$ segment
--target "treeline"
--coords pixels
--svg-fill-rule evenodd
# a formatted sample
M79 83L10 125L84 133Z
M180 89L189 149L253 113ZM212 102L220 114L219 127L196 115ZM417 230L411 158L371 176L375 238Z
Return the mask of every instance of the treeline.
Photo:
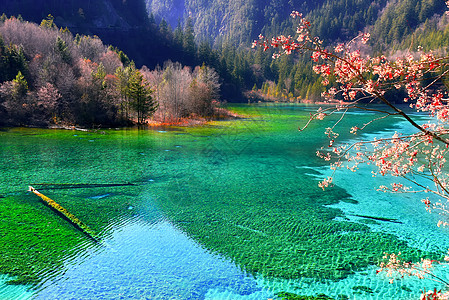
M210 41L197 42L195 37L196 33L193 26L193 20L189 18L184 24L178 23L174 29L164 18L158 23L151 14L149 21L151 30L156 33L159 38L157 40L165 43L165 49L178 49L170 56L170 60L182 62L185 65L192 66L204 64L214 69L218 74L221 80L222 87L220 96L228 101L233 102L244 101L242 91L249 89L253 86L257 76L253 71L252 64L252 55L249 45L245 48L238 48L229 44L225 44L214 47Z
M370 43L372 53L384 52L393 55L394 51L405 49L416 51L418 45L428 50L446 48L448 38L447 33L447 23L444 16L445 6L444 1L430 0L396 0L392 1L380 0L375 1L359 0L338 0L336 1L328 1L311 11L306 17L312 22L312 34L321 38L327 46L340 42L348 41L361 32L370 32L372 36ZM294 61L290 58L283 58L273 61L264 76L266 80L262 84L258 83L253 89L261 98L289 101L322 101L321 93L324 89L320 84L319 79L311 70L310 56L300 56ZM296 25L292 25L291 21L278 21L265 28L264 36L274 36L275 32L287 35L294 35L294 29ZM267 63L261 68L267 70Z
M112 47L106 47L98 37L72 35L68 30L58 29L50 16L39 25L14 18L6 19L4 15L0 20L0 124L5 125L20 125L77 124L85 126L105 126L126 125L132 123L144 123L151 115L161 116L172 120L193 115L197 116L203 113L211 117L219 87L218 77L213 69L204 66L194 71L189 71L190 76L183 82L196 96L191 99L189 104L196 107L189 110L183 109L181 113L171 110L171 101L175 102L174 106L178 107L177 101L168 94L164 98L163 87L171 84L172 79L167 75L163 76L164 82L153 86L149 80L151 72L145 67L139 70L122 51Z
M185 0L179 9L172 5L175 1L147 0L147 5L162 24L168 24L181 16L194 32L195 41L207 49L204 53L214 53L214 59L206 61L217 69L226 82L231 82L241 88L253 91L248 95L255 100L300 101L320 101L323 88L320 84L318 76L311 71L310 56L285 57L273 61L270 53L265 53L258 49L254 51L249 50L250 43L260 33L269 38L278 34L295 35L296 25L288 16L293 9L303 12L312 23L312 33L324 40L327 46L340 42L347 41L361 32L370 32L372 36L371 45L373 53L409 48L404 44L415 46L419 44L425 49L444 48L447 43L446 33L442 33L447 26L439 21L445 9L445 1L435 0L374 0L301 1L297 0L260 1L256 0L243 2L214 0L207 3ZM173 13L166 15L171 22L163 20L169 6ZM186 12L189 12L193 20L187 21ZM203 54L199 54L198 59L204 59Z
M297 64L292 61L273 61L271 54L260 51L253 51L250 47L252 39L263 33L268 36L282 32L294 33L295 29L289 17L292 10L300 8L309 11L325 1L306 2L302 1L248 1L212 1L207 4L194 1L184 1L182 5L176 6L173 1L152 0L146 2L150 10L150 23L169 42L168 47L180 49L174 60L186 61L185 58L194 58L193 64L200 64L205 63L215 69L223 80L222 89L222 96L229 101L247 101L241 96L241 91L254 90L249 96L255 100L278 99L288 100L309 99L319 99L323 88L317 82L318 77L311 70L308 60L304 60ZM191 17L186 17L185 11L191 12ZM176 26L172 25L175 21L177 17Z
M162 15L168 6L176 10L170 1L151 0L146 2L156 17L151 15L150 19L152 24L158 23L159 30L176 45L184 47L190 43L188 49L194 49L189 53L196 53L197 62L205 62L217 70L224 81L223 91L235 91L224 96L233 99L239 90L251 90L246 95L255 101L261 100L292 101L320 101L323 90L319 77L312 71L310 57L284 57L278 60L273 60L270 53L260 50L252 51L250 47L251 41L261 33L266 36L272 36L282 33L286 35L295 35L296 25L289 16L292 10L300 10L310 13L309 17L314 20L314 32L325 38L330 37L330 41L342 40L354 35L353 32L361 31L368 23L373 24L386 1L382 0L376 1L353 0L305 2L301 1L261 1L233 2L213 1L207 5L192 1L185 1L178 12L167 15L173 23L173 17L183 15L183 10L192 12L193 18L186 18L183 27L179 20L174 30ZM189 36L189 43L186 43L186 36Z
M210 118L216 115L219 103L218 99L220 88L219 78L215 70L204 65L198 66L192 70L190 67L183 66L179 63L174 63L169 61L164 64L163 68L157 67L153 72L145 67L140 71L152 87L154 87L154 98L158 104L159 108L154 115L155 119L164 122L173 122L185 118L196 118L201 117Z
M239 96L241 91L250 90L256 91L249 96L258 100L278 100L299 101L300 99L319 100L323 89L319 82L319 77L312 70L309 57L293 60L293 56L286 56L278 60L272 60L272 53L258 49L254 51L250 48L250 44L238 47L227 43L213 46L211 42L205 41L197 43L195 38L196 34L193 27L193 21L189 18L183 27L179 22L174 30L163 18L158 25L152 15L150 21L169 43L168 48L178 47L179 51L175 59L182 61L189 61L191 65L204 63L214 68L222 80L222 96L229 101L247 101Z
M149 17L145 8L145 0L100 0L78 1L12 0L0 1L0 14L4 12L9 15L15 15L18 19L22 18L39 24L48 14L54 15L54 21L59 27L67 28L75 34L90 36L98 35L105 44L113 45L121 49L135 62L138 67L145 65L152 69L168 60L178 61L193 68L197 65L202 65L203 61L208 65L210 54L207 48L197 46L193 41L192 29L190 25L183 22L181 27L175 30L166 24L157 22ZM232 88L222 90L233 91L239 97L239 88L233 83L228 83ZM207 53L205 60L198 58L198 50ZM226 68L221 68L220 74L226 74ZM234 98L234 94L228 92L227 98ZM216 69L220 64L215 64Z
M319 8L314 10L307 16L312 24L312 33L323 39L328 46L340 41L347 41L361 32L371 32L371 38L369 42L373 54L381 52L390 55L397 55L398 51L417 51L419 45L426 51L431 50L445 52L449 41L449 27L447 16L443 15L446 8L444 1L430 0L404 0L386 1L382 0L374 1L357 0L357 1L340 0L336 1L328 1ZM268 80L256 90L269 98L274 96L287 101L320 101L323 88L319 83L319 78L310 72L311 68L310 56L299 56L295 62L286 63L287 57L275 61L270 69L274 70L273 77L267 76ZM285 34L291 34L287 24L279 31ZM392 94L393 98L397 97L403 99L399 96Z
M133 20L130 8L140 8L143 1L93 0L79 4L75 1L68 1L67 11L57 2L38 1L33 18L47 9L57 14L56 20L70 27L71 31L96 33L104 42L117 46L128 54L140 67L144 64L153 69L167 60L178 61L190 67L191 77L195 77L195 66L204 64L215 70L221 79L220 96L229 101L245 101L242 91L252 91L249 96L255 100L300 101L320 101L323 89L317 75L313 73L309 56L284 57L276 60L271 59L271 53L250 49L251 41L260 33L269 37L280 33L294 35L296 26L288 15L293 9L305 12L312 23L312 31L330 45L353 37L362 31L372 32L372 46L374 52L407 48L419 44L425 49L443 48L447 44L446 23L440 21L444 8L444 1L430 0L403 0L385 1L348 0L326 1L274 0L228 1L216 0L207 2L184 0L182 5L175 5L175 1L147 0L148 7L155 9L149 18L143 17L140 9L137 13L137 20ZM11 64L19 65L25 60L32 67L34 58L25 47L10 48L10 41L5 39L5 51L25 53L11 54ZM20 70L31 92L40 87L27 68L16 66L14 70ZM16 11L32 12L23 6L28 0L9 1L0 4ZM82 37L73 44L61 33L59 38L64 41L69 49L82 47L76 43L87 44ZM71 65L75 78L79 74L76 61L80 58L75 55ZM109 50L118 54L123 67L128 66L120 55L120 51ZM164 9L171 12L166 21L162 13ZM116 110L119 117L124 114L120 104ZM11 81L16 78L18 72L13 73L6 80ZM97 64L105 63L82 55ZM115 70L107 70L107 74L115 76ZM58 38L53 37L49 45L53 45ZM100 121L85 117L92 122ZM175 115L185 115L176 111ZM74 114L64 113L66 117ZM122 118L115 116L116 121Z

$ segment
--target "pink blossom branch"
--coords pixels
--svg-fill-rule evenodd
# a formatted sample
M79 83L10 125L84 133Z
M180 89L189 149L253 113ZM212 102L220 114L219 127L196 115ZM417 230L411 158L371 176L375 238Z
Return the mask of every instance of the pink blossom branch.
M299 18L298 34L297 38L281 36L274 38L270 42L262 36L253 44L263 46L265 51L271 47L277 49L274 58L296 52L310 52L314 71L321 76L323 85L334 83L322 96L328 100L335 100L336 96L342 97L344 101L332 108L320 109L310 117L306 124L298 129L303 131L315 119L319 120L338 112L343 112L336 122L324 132L330 139L328 147L333 149L317 151L317 155L327 161L331 161L332 176L318 183L323 189L331 184L336 170L345 166L354 172L360 164L372 164L378 168L373 174L388 175L405 178L417 187L449 201L449 174L444 173L446 157L449 152L448 130L444 127L449 123L449 111L448 102L440 88L434 88L442 79L448 76L449 56L437 57L431 52L414 55L409 54L393 61L384 56L364 57L360 51L352 51L351 46L359 39L365 44L370 34L359 35L346 44L340 44L331 49L323 46L320 38L311 36L310 23L297 12L293 12L291 16ZM376 139L372 141L360 141L335 147L334 140L339 134L333 131L339 125L350 109L357 109L384 114L379 117L374 117L360 128L355 126L350 129L350 133L356 133L374 122L392 116L400 116L415 128L417 133L404 136L396 134L390 139ZM406 102L410 102L410 107L419 112L426 112L437 121L419 125L414 117L403 110L387 98L386 91L393 89L404 88L407 94ZM376 108L364 107L361 103L364 99L372 103L378 100L388 108ZM415 176L432 181L434 185L431 189L419 182ZM406 187L394 182L391 191L406 191ZM441 211L449 213L443 204L435 204Z

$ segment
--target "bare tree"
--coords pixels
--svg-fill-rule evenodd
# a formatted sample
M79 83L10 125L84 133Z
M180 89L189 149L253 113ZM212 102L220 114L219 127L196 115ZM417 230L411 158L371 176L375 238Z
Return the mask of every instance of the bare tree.
M122 67L123 67L123 65L118 55L115 51L110 50L106 50L108 51L104 53L101 56L99 61L104 65L105 71L109 74L113 74L116 70L117 68Z
M194 79L190 87L190 103L189 105L193 114L200 116L210 117L214 115L214 104L218 98L220 89L219 77L215 70L204 65L200 67L198 65L193 72Z
M163 78L159 92L159 101L163 102L163 106L166 110L169 116L175 121L179 120L180 118L188 116L188 110L187 108L189 96L189 87L192 80L192 76L189 68L183 66L179 63L174 63L170 61L165 63L164 67Z

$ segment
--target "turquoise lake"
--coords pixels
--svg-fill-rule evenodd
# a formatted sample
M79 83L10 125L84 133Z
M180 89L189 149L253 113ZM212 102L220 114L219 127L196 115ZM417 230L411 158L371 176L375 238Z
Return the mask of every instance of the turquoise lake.
M312 123L304 132L297 131L316 108L311 105L231 105L232 110L247 117L235 120L213 122L201 127L166 127L147 129L116 129L83 131L18 128L0 130L0 274L0 299L272 299L281 291L303 295L325 294L336 299L418 299L421 290L439 287L434 281L411 278L389 284L388 280L376 274L376 267L384 252L401 252L405 259L417 261L422 257L441 258L449 246L449 229L436 227L437 215L426 213L418 195L403 194L395 195L376 192L377 186L390 183L390 178L372 178L370 167L363 167L354 173L347 170L337 171L334 187L323 191L317 186L319 181L330 174L329 167L314 154L325 143L324 128L333 124L339 116ZM94 241L44 204L37 196L27 191L30 185L58 203L95 231L100 238L100 244ZM368 127L362 137L369 138L375 135L390 135L396 130L411 130L399 119L389 119ZM366 112L348 114L339 126L342 140L355 139L348 132L350 127L363 124L376 115ZM363 218L356 215L395 219L391 222ZM435 272L449 280L449 271L436 268Z

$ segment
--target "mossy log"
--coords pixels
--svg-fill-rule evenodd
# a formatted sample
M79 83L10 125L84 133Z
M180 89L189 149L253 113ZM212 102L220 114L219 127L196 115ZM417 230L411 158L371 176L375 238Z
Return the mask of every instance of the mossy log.
M80 230L86 234L96 242L100 242L100 241L95 232L88 226L82 222L76 217L72 214L66 209L57 203L55 201L44 195L31 186L29 186L29 191L34 193L36 195L41 198L44 203L61 214L73 224L76 228Z

